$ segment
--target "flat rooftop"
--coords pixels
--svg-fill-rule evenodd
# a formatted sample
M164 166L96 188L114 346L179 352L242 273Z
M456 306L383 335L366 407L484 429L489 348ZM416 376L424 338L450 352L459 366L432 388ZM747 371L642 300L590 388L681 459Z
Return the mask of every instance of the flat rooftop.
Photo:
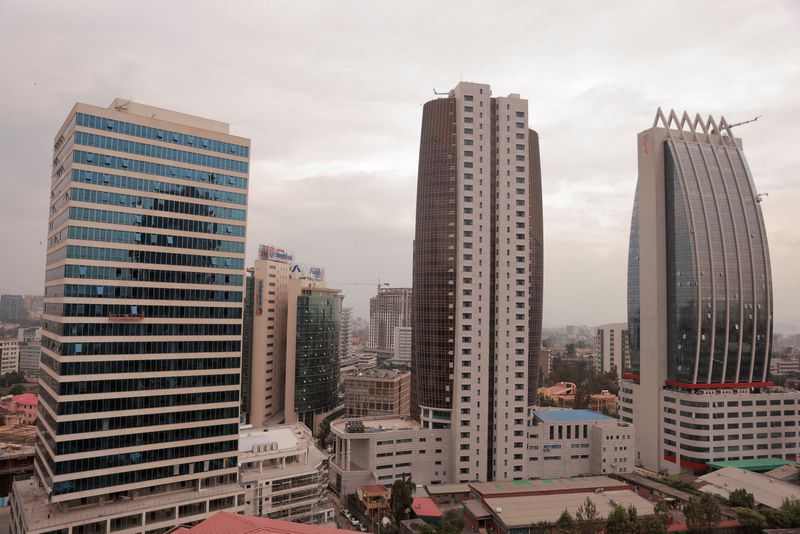
M789 464L792 462L777 458L765 458L763 459L756 459L732 461L709 462L708 466L714 469L722 469L728 467L733 467L750 471L759 472L766 472Z
M701 487L701 491L716 494L727 498L731 491L738 489L744 489L753 495L756 503L773 508L779 508L784 500L791 497L800 498L800 487L762 474L733 467L728 467L700 476L697 480L708 484Z
M654 505L630 490L620 490L616 491L606 491L601 494L592 493L550 494L531 496L523 496L492 498L484 500L490 509L490 513L498 518L509 528L516 528L527 527L535 523L544 521L550 523L556 522L566 508L573 517L588 497L595 505L599 516L604 518L619 505L625 509L632 505L635 507L639 516L650 515L654 513Z
M603 421L613 421L616 419L591 410L583 409L553 408L551 409L538 409L533 413L536 417L546 423L561 422Z
M469 493L470 489L469 484L463 483L465 484L446 484L426 485L425 488L429 495L447 495L455 493Z
M557 494L578 492L582 494L592 492L598 488L611 488L622 489L630 487L626 483L606 476L593 476L591 477L576 477L570 478L487 482L474 482L468 484L475 492L487 499L493 496L518 494L525 495L535 495L541 493Z
M240 431L239 440L239 453L251 452L255 446L265 444L276 443L279 450L285 450L297 448L300 442L300 438L292 427L281 426L273 428L264 428Z
M34 447L36 438L36 426L32 425L18 424L19 425L4 426L0 426L0 443Z
M364 434L397 430L411 430L420 428L419 423L410 418L394 416L379 416L354 419L340 419L336 420L331 423L331 428L343 434L348 433L345 429L348 421L353 420L358 420L362 422L364 426Z

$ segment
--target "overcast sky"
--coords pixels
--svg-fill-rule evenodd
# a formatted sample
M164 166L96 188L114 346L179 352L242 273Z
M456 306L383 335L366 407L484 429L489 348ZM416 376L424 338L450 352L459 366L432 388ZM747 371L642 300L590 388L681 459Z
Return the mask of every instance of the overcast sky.
M763 116L757 123L738 128L758 189L771 195L762 203L772 254L776 323L800 324L800 217L800 153L795 132L800 124L800 1L543 2L330 1L326 2L45 2L0 0L0 292L42 293L52 138L76 100L106 107L116 96L229 122L232 133L253 139L248 232L248 264L260 242L291 248L303 261L325 265L330 285L339 285L347 295L345 302L364 317L377 279L399 286L411 285L416 176L422 103L463 80L490 83L496 96L517 92L530 101L532 127L540 132L543 174L545 254L545 325L588 324L625 320L627 242L636 176L636 133L651 126L657 106L724 116L732 122Z

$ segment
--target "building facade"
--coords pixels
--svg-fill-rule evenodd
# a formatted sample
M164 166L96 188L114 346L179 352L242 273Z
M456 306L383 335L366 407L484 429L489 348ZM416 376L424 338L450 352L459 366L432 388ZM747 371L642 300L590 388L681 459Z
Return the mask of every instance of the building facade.
M353 352L352 343L352 332L353 308L342 308L340 319L339 348L339 357L340 361L348 361Z
M522 478L525 470L525 435L530 409L537 401L538 356L541 340L542 282L542 208L538 134L529 128L528 102L515 93L505 97L492 97L489 85L462 81L445 97L427 102L423 108L418 179L413 278L412 413L424 427L447 429L452 433L453 465L450 482Z
M23 295L15 295L5 294L0 296L0 321L17 321L25 318L23 302Z
M330 486L341 497L355 493L357 489L369 484L389 485L404 476L410 477L416 484L443 484L450 479L449 472L451 468L451 434L448 429L438 429L422 428L418 422L410 418L391 416L378 416L357 419L343 418L331 422L331 432L334 437L334 453L330 461Z
M411 363L412 341L412 327L401 327L397 326L394 331L394 352L392 360L396 363L404 363L409 364Z
M225 123L117 99L107 108L76 104L55 136L51 186L37 449L33 486L21 485L14 512L28 514L12 520L12 532L39 532L39 525L69 525L86 515L93 528L119 529L115 522L144 530L182 522L180 505L166 506L187 498L202 501L203 510L220 509L238 510L237 456L240 379L242 299L250 140L231 135ZM113 519L120 507L102 504L133 500L143 507L152 496L159 496L153 522L139 512ZM51 512L44 519L25 505L26 499L49 501Z
M405 416L410 415L410 395L411 373L394 370L386 370L380 369L344 378L345 417L383 416L390 415Z
M241 472L241 482L245 489L245 513L249 515L305 523L320 523L334 519L334 506L327 500L325 493L328 483L328 456L316 446L310 430L304 424L295 424L246 429L241 432L239 449Z
M619 378L622 378L623 370L628 368L630 364L627 323L614 323L599 326L595 328L594 339L594 366L598 371L605 372L610 372L613 370Z
M394 349L394 328L399 327L412 327L412 304L413 300L411 288L385 288L379 287L377 295L370 299L370 321L367 348L381 352L392 353Z
M0 338L0 374L4 374L19 371L19 363L20 343L17 338L9 337Z
M344 298L340 291L326 287L322 269L305 266L295 262L292 254L276 247L262 246L259 257L250 272L253 297L245 316L247 321L243 329L251 334L243 379L249 384L247 412L249 422L257 426L285 422L290 423L301 421L314 431L322 418L340 405L339 386L342 302Z
M29 376L39 376L39 372L41 353L41 345L37 343L28 343L19 345L19 359L18 370Z
M756 402L794 405L796 395L772 389L768 380L772 332L772 280L766 232L757 191L741 145L723 117L718 121L671 112L666 117L659 108L653 127L638 134L638 179L631 226L628 272L628 316L631 368L621 386L620 412L623 420L632 421L637 429L637 461L652 471L703 470L708 460L741 456L743 434L756 457L759 443L781 457L797 447L796 429L784 430L783 420L758 420ZM773 451L769 441L758 441L759 434L780 434L780 448ZM758 424L769 424L771 429L758 432Z

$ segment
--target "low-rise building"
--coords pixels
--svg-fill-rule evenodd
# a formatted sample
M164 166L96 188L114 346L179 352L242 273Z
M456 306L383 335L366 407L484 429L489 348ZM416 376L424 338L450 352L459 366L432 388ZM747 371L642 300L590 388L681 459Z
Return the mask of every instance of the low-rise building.
M240 480L245 489L245 514L306 523L319 523L332 520L335 512L333 506L325 497L325 489L328 483L328 456L315 445L310 429L299 423L262 428L243 429L240 433L239 446Z
M796 359L770 359L770 372L772 375L785 376L789 375L796 376L800 374L800 362Z
M20 343L41 343L42 335L42 327L24 327L17 330L17 338Z
M575 395L577 391L577 387L575 383L569 382L559 382L551 386L545 387L540 387L538 390L538 394L543 401L549 401L556 404L557 406L570 408L574 406Z
M11 337L0 338L0 374L5 374L18 371L19 367L19 342L17 338Z
M599 475L631 472L635 466L634 429L632 425L590 410L577 410L554 408L541 408L534 411L529 427L527 450L528 457L526 478L552 479L584 475Z
M800 488L796 485L756 472L734 467L725 467L725 468L706 474L698 478L697 482L702 484L699 489L707 493L715 494L727 499L734 490L743 489L748 493L752 494L755 502L758 505L776 509L780 507L785 499L800 499Z
M599 393L590 395L589 398L588 408L593 411L611 415L615 415L617 412L617 404L618 400L617 395L611 393L607 390L603 390Z
M348 418L331 422L331 431L334 437L334 452L330 464L331 487L342 498L355 493L358 488L371 484L387 485L404 476L409 476L417 484L439 484L451 481L453 477L449 463L451 430L423 428L411 418L378 416L358 419Z
M253 517L225 512L221 512L191 527L182 527L170 532L173 534L300 534L337 534L353 531L314 525L309 525L265 518Z
M473 499L464 502L465 520L476 531L482 529L493 534L515 533L522 534L541 532L540 527L543 523L554 524L566 509L573 517L588 498L595 505L599 517L604 518L617 507L635 507L638 516L653 515L654 505L636 494L631 486L623 482L603 476L548 480L530 480L507 482L482 482L470 483Z
M21 414L21 424L34 425L36 422L39 402L38 395L34 393L23 393L14 395L0 403L3 407L11 411Z
M382 370L378 369L345 378L344 383L345 407L345 413L347 417L356 417L386 415L408 416L410 412L410 399L411 373L394 370Z

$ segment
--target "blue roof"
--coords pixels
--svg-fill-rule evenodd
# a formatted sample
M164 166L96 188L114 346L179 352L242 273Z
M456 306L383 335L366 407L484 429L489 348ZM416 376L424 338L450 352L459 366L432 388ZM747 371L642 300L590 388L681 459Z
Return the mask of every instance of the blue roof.
M613 420L613 418L591 410L583 409L545 409L535 411L535 416L543 422L580 421L586 421Z

